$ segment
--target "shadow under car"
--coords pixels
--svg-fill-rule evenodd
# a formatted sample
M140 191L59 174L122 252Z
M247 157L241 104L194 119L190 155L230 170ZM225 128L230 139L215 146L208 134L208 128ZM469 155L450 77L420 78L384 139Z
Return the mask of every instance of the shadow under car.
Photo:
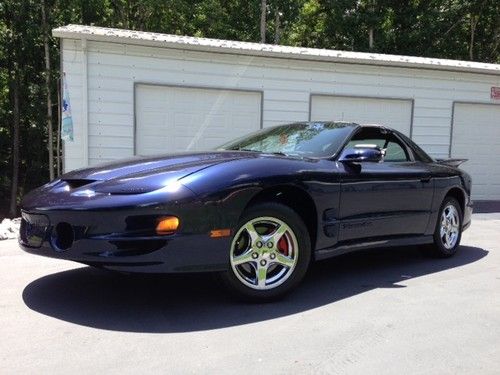
M241 325L286 316L322 306L378 288L401 288L398 282L466 265L478 261L487 255L488 251L477 247L461 246L455 257L444 259L434 259L426 257L416 247L374 250L349 254L313 264L302 284L284 299L273 303L253 304L235 301L210 274L124 275L88 267L74 269L45 276L33 281L25 287L22 297L26 305L34 311L65 321L85 326L108 330L159 333L200 331Z

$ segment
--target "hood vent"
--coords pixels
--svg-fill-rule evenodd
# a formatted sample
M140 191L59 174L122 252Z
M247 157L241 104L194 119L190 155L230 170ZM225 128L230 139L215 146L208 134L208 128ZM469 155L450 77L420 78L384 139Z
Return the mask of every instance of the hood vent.
M64 179L63 181L67 183L71 190L72 189L76 189L81 187L92 183L97 181L98 180L84 179Z

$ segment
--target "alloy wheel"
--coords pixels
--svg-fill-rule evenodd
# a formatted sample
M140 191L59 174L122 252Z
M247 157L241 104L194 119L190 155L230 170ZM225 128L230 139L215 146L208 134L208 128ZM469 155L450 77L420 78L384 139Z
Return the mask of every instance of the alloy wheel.
M459 229L460 221L458 211L454 205L449 204L443 209L441 217L440 234L441 241L444 247L449 250L454 248L457 242L459 235L460 227Z
M298 243L296 236L292 229L283 221L273 217L257 217L245 223L236 233L231 246L230 261L232 269L237 278L245 285L253 289L262 290L272 289L284 283L292 274L297 264L299 254Z

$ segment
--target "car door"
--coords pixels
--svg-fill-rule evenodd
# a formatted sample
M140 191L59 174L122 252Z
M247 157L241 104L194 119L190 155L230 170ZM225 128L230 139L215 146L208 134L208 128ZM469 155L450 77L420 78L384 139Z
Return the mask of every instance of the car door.
M433 194L433 181L430 171L425 163L415 160L412 153L396 134L386 129L378 127L363 127L351 139L346 147L365 145L376 146L386 150L386 154L383 162L361 162L354 165L346 163L338 163L341 170L341 192L339 212L339 218L341 222L339 233L339 240L344 241L371 238L406 235L419 235L425 232L429 219Z

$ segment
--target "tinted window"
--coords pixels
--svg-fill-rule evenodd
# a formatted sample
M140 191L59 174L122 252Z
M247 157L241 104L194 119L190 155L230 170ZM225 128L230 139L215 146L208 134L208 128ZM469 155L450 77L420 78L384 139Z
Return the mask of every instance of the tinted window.
M410 148L414 154L416 160L424 162L433 162L434 160L424 151L415 143L406 136L400 133L397 134L405 141L405 142Z
M363 128L361 131L354 135L347 145L350 148L364 146L375 146L387 150L384 158L384 162L402 162L410 160L409 156L405 147L393 134L382 129L376 128Z
M319 122L313 122L311 123L300 123L285 125L264 129L256 133L244 137L228 143L218 148L224 150L242 150L269 153L283 153L289 155L294 155L316 157L327 157L336 154L352 131L355 125L349 123Z
M368 146L366 147L374 146L378 147L382 149L384 148L386 142L385 138L382 137L378 138L369 137L365 137L361 134L359 133L348 142L347 148L352 148L357 147Z
M392 140L390 141L389 141L386 147L386 153L384 159L384 161L389 162L399 162L408 161L409 159L407 152L402 144L397 141Z

